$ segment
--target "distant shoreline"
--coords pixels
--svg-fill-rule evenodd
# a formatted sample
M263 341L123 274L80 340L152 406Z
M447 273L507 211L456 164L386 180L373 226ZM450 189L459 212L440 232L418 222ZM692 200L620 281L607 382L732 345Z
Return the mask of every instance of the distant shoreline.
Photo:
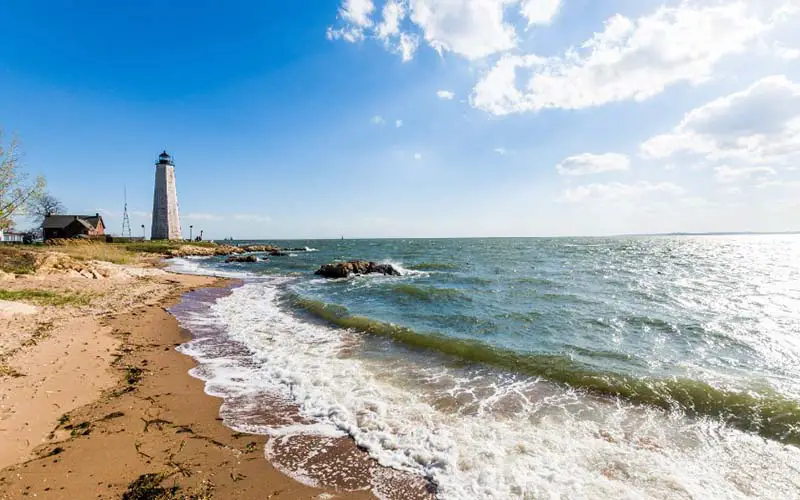
M217 243L224 244L250 242L311 241L351 241L374 240L462 240L485 239L550 239L583 238L590 239L632 237L654 237L677 236L749 236L772 235L800 235L800 230L794 231L770 232L745 231L719 232L679 232L657 233L629 233L602 235L571 235L549 236L461 236L439 237L356 237L343 239L339 238L317 237L275 238L249 238L217 240L212 240Z

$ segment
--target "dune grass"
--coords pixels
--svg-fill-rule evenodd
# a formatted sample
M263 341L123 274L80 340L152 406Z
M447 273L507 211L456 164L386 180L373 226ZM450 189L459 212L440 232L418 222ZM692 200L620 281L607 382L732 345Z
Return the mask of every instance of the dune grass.
M50 305L55 306L85 306L91 303L92 295L66 292L56 292L45 290L32 289L20 290L6 290L0 289L0 300L28 302L44 306Z
M169 250L176 249L185 246L213 247L218 244L211 242L199 242L179 241L157 240L155 241L142 241L126 243L112 244L112 245L124 247L128 252L141 253L148 253L167 254Z
M50 250L54 250L68 255L76 259L86 261L95 260L109 262L116 264L129 264L135 262L136 256L134 253L121 246L99 242L94 242L82 245L70 245L58 247L51 247Z

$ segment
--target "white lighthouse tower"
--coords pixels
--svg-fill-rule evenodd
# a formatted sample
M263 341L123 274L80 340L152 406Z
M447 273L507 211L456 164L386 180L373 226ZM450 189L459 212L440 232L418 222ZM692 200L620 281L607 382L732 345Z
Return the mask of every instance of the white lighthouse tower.
M171 156L164 151L159 156L156 166L153 209L152 214L151 239L156 240L177 240L182 238L178 204L174 165Z

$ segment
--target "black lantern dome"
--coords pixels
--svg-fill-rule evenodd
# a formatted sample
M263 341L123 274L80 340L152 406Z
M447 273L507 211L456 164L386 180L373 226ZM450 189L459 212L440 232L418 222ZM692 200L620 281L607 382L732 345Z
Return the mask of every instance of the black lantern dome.
M165 151L163 151L159 156L158 160L157 165L170 165L174 166L174 164L171 156Z

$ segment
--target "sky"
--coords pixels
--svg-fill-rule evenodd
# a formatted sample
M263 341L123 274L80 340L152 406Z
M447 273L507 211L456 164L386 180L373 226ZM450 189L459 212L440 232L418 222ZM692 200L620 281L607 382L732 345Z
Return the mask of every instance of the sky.
M157 154L166 149L175 160L183 233L204 231L205 238L310 238L605 235L627 233L800 230L800 29L800 0L436 0L180 1L8 0L0 4L0 130L19 139L27 172L47 177L49 191L63 201L71 213L102 214L110 232L120 234L125 191L134 235L149 231Z

